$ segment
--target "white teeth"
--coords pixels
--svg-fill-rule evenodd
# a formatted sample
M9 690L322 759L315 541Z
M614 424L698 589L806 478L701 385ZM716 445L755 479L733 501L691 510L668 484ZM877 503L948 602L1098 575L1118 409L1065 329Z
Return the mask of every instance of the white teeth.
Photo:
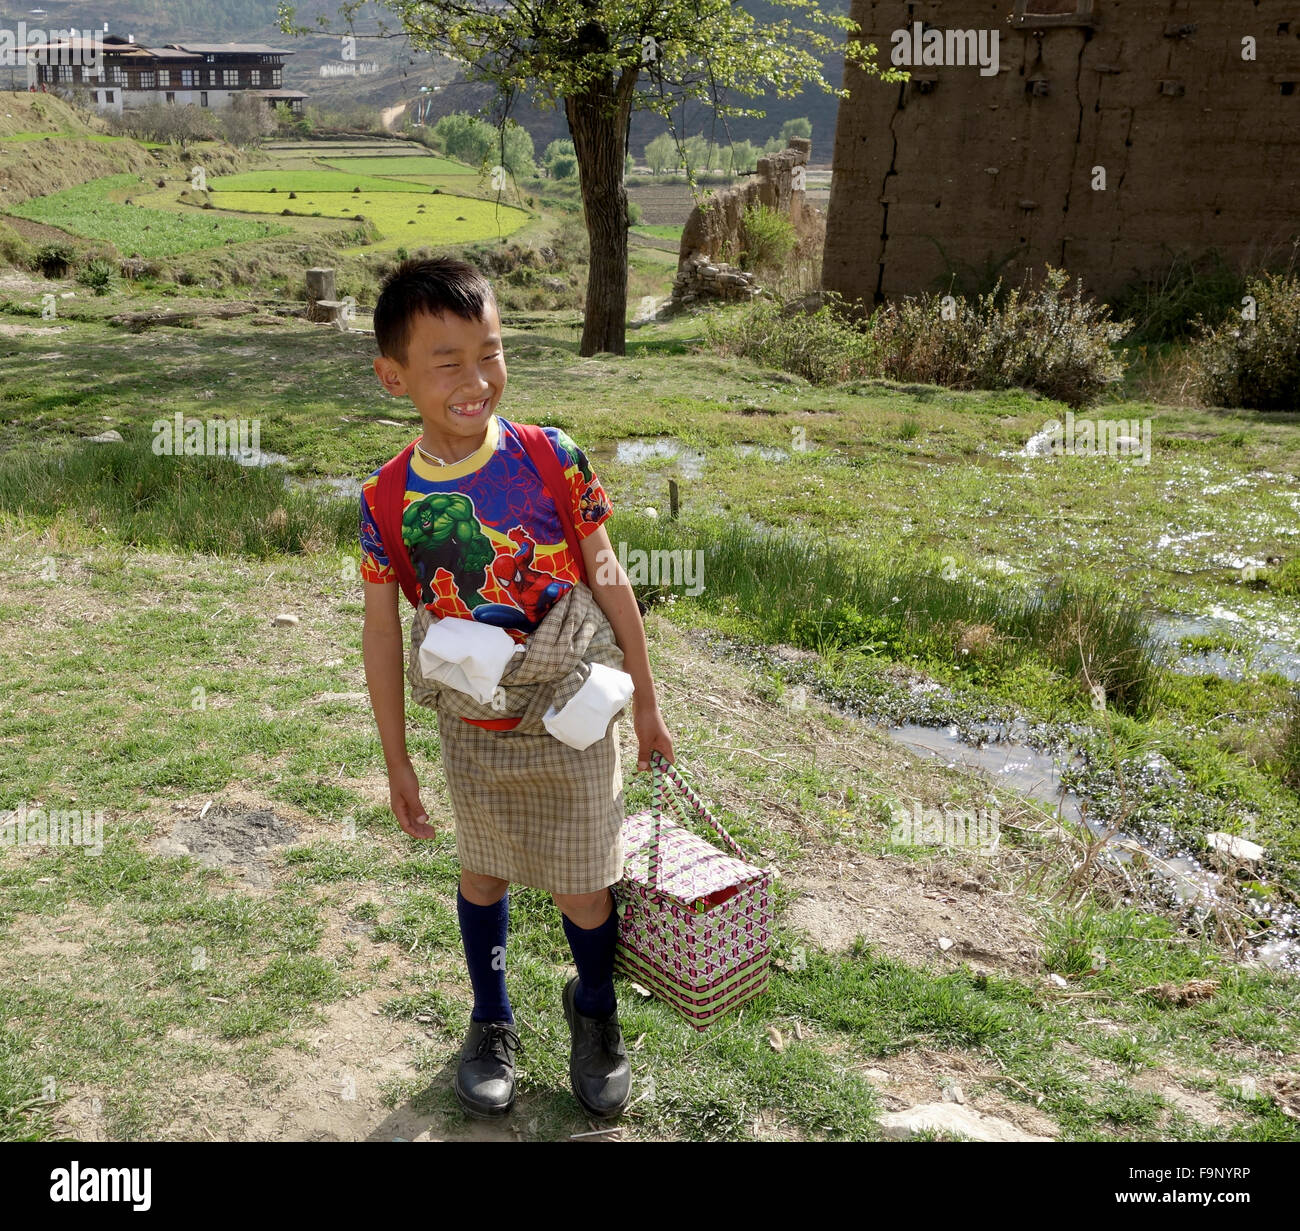
M475 413L487 404L488 399L484 399L471 405L453 405L451 409L464 413Z

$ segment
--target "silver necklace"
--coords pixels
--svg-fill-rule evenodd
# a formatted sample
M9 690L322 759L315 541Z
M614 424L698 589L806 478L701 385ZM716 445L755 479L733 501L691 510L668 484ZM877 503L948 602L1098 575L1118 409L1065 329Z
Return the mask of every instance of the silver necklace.
M457 464L471 456L477 451L477 447L464 457L452 462L448 462L424 449L417 440L416 445L417 450L426 458L439 464L444 467Z

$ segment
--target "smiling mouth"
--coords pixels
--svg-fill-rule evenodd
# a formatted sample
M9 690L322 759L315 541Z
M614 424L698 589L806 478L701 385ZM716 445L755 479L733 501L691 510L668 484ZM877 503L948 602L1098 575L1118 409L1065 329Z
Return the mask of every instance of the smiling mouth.
M453 404L448 407L454 414L470 417L474 416L485 410L490 403L490 397L477 402L468 404Z

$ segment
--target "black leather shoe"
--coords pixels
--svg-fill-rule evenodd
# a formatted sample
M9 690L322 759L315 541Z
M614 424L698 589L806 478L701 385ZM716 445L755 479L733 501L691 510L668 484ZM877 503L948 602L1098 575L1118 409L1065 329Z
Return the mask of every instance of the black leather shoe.
M465 1038L454 1085L457 1098L465 1111L476 1118L493 1119L506 1115L514 1105L516 1093L513 1053L520 1048L520 1040L512 1024L502 1021L481 1022L472 1020Z
M579 977L573 976L564 988L563 1005L571 1036L570 1079L575 1096L588 1115L602 1119L617 1117L628 1106L631 1090L631 1072L616 1011L606 1018L588 1017L578 1012L574 1000Z

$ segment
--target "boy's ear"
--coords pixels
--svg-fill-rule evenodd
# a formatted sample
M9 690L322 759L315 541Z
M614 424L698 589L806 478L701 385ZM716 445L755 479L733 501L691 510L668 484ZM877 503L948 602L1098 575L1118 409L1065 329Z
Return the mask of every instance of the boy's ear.
M406 392L405 384L398 368L394 361L386 356L378 356L373 361L375 373L384 389L393 396L404 396Z

